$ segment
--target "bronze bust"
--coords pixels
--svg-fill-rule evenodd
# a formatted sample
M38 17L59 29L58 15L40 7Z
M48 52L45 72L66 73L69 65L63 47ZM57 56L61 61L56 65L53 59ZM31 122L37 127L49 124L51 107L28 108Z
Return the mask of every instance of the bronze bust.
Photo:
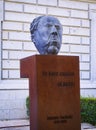
M52 16L40 16L36 18L35 18L31 24L30 28L31 36L32 41L35 45L40 54L58 54L59 51L61 46L62 40L62 33L63 29L61 24L60 23L58 19Z

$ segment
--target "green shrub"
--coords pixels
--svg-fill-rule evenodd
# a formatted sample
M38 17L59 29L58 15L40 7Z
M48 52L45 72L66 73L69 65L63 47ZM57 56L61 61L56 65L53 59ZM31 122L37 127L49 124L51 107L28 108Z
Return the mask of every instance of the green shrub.
M80 101L81 107L81 122L86 122L91 124L96 125L96 98L90 97L85 97L87 98L81 97Z
M96 98L90 97L81 97L80 101L81 109L81 122L85 122L89 123L93 125L96 125ZM29 97L27 97L26 100L27 114L29 117Z
M30 106L29 95L26 99L26 102L27 114L29 117L29 104Z

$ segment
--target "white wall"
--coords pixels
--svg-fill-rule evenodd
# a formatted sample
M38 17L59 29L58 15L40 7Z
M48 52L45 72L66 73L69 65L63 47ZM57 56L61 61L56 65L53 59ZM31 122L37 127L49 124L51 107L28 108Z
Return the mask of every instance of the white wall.
M2 60L1 65L1 69L2 69L1 73L0 90L0 102L2 102L0 105L0 119L17 119L26 118L26 111L25 100L29 93L28 90L28 80L24 80L20 78L20 59L38 53L34 45L31 41L29 29L30 28L30 24L35 17L42 15L51 15L58 18L60 21L63 27L63 41L61 49L59 55L78 55L80 59L80 79L81 95L85 96L92 95L90 96L95 96L96 90L95 83L96 79L95 70L94 72L95 67L94 63L95 55L96 51L95 52L94 49L96 50L96 48L94 37L95 30L94 27L95 26L93 20L94 17L91 17L95 11L96 13L96 4L95 0L85 0L77 1L68 0L70 1L62 0L27 0L4 0L2 6L2 10L4 10L3 16L3 20L1 28L2 28L2 38L1 36L2 41L1 48L2 46L1 57L2 55L1 60ZM95 75L95 78L93 78L93 75ZM94 47L93 46L94 43Z
M24 3L21 1L12 0L10 1L6 0L8 1L5 1L5 17L3 23L3 30L2 41L3 39L2 48L2 78L5 79L16 79L20 78L20 74L19 71L20 67L19 60L24 57L32 55L37 53L36 49L31 41L29 29L30 28L30 24L34 18L40 15L53 15L53 16L58 18L63 26L63 42L60 54L65 55L79 55L80 59L80 67L81 79L86 80L86 79L90 80L90 28L89 11L89 7L88 3L71 2L62 0L57 1L57 0L52 1L50 0L38 0L38 6L35 0L33 1L28 2Z

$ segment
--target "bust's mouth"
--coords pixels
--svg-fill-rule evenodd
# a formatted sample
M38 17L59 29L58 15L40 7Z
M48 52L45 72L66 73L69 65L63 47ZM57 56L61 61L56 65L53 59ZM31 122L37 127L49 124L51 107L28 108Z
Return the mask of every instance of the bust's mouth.
M57 46L58 48L58 44L56 40L52 40L50 46Z
M51 47L56 47L54 48L60 49L60 43L56 40L58 39L53 38L55 39L50 39L47 44L46 43L43 47L47 49Z
M56 41L58 40L53 40L50 42L50 46L54 46L58 48L59 50L60 46L58 42Z
M57 42L59 41L55 38L50 40L52 42Z

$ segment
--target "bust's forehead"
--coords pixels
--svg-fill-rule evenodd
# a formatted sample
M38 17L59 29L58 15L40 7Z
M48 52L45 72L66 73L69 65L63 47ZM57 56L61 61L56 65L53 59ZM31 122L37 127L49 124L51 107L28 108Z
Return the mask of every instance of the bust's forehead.
M57 18L50 16L45 16L40 19L40 23L44 23L42 24L47 23L55 23L60 24L59 20Z

